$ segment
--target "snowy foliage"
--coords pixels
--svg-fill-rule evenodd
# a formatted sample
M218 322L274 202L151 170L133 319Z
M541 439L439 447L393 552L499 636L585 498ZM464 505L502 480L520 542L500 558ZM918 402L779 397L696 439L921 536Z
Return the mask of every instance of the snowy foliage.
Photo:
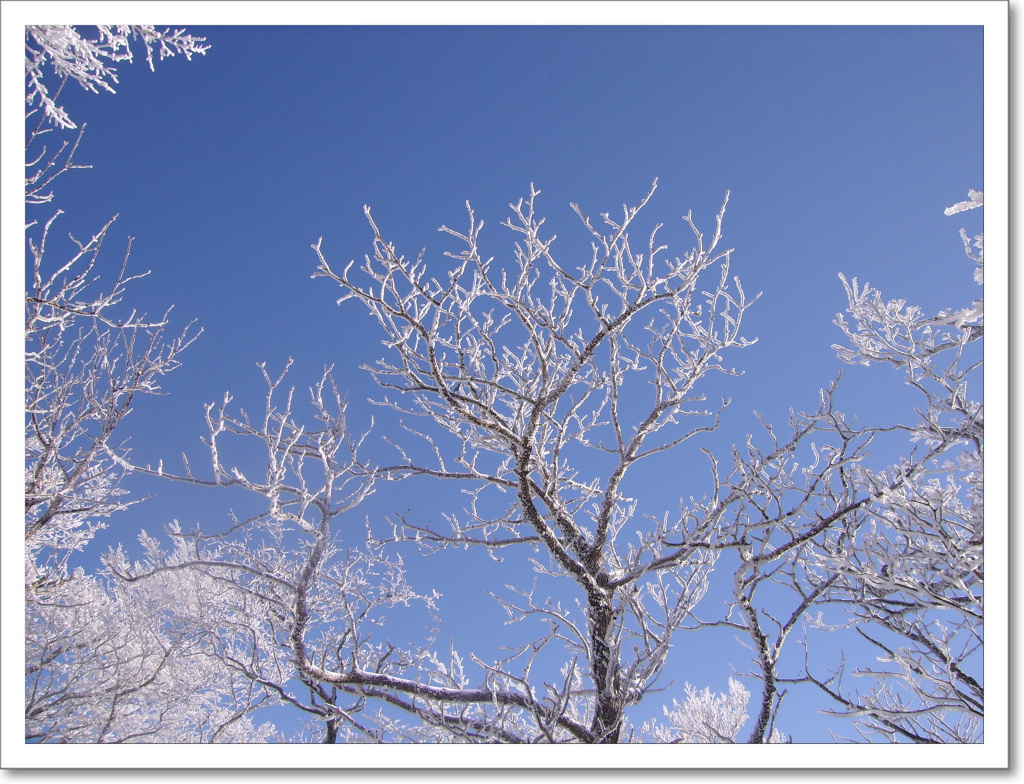
M87 242L76 242L71 257L53 263L48 256L49 234L60 212L46 223L38 242L29 239L32 273L26 294L25 533L26 664L26 738L47 740L94 741L186 736L182 717L170 728L172 706L167 705L169 667L184 663L175 655L179 642L159 631L158 602L113 590L97 578L71 569L70 564L112 515L136 503L122 488L128 450L117 434L120 424L143 395L157 393L160 377L178 367L178 356L197 336L190 328L176 338L164 338L167 317L157 320L118 307L132 280L124 266L108 288L100 288L96 265L110 223ZM201 715L205 701L197 700L191 711ZM177 682L205 683L190 676ZM211 691L203 700L221 698Z
M38 592L27 604L26 633L26 740L45 742L262 742L276 737L271 724L255 725L249 714L259 703L259 686L224 667L221 661L207 652L210 623L183 625L174 610L183 603L196 608L203 608L212 587L187 574L143 587L77 572L64 582Z
M699 692L687 682L684 688L686 699L684 703L674 700L672 708L664 707L664 713L668 723L663 725L653 721L644 724L643 732L649 741L663 743L735 743L741 730L748 719L747 706L750 694L737 679L729 678L729 694L712 694L709 687ZM768 742L785 743L784 737L779 730L773 729Z

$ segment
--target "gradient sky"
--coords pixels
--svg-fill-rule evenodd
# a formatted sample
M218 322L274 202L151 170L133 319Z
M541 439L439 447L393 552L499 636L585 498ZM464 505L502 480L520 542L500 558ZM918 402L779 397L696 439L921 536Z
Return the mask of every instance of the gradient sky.
M201 465L204 405L231 389L242 406L258 408L263 392L257 361L276 372L293 356L292 384L304 389L330 364L350 396L355 429L368 427L375 387L359 366L382 356L376 324L354 303L336 306L339 289L324 279L311 280L318 237L335 269L371 250L371 235L361 209L368 203L382 232L409 256L426 247L428 264L442 264L453 245L436 227L463 227L467 198L485 224L481 246L497 255L508 249L510 232L499 225L533 182L542 192L538 204L564 258L589 254L589 242L568 204L575 201L591 217L639 202L656 176L660 183L634 237L663 221L662 239L679 255L691 246L683 215L691 209L698 226L709 231L727 189L731 192L723 239L747 294L763 292L743 331L759 343L731 357L746 376L709 387L709 396L730 395L734 402L713 444L732 444L757 428L753 410L782 425L790 407L808 408L841 367L831 346L843 337L831 320L846 307L840 272L932 311L965 305L978 295L957 231L981 232L981 210L946 218L942 210L984 186L982 164L982 29L978 27L188 27L212 46L204 57L120 66L116 96L67 87L61 101L75 121L89 124L76 159L95 167L58 180L59 228L87 237L118 212L104 257L113 273L128 235L134 236L131 268L153 272L134 285L132 306L155 314L174 304L172 327L195 319L205 332L163 386L168 396L141 400L125 426L138 461L174 460L183 450ZM186 525L222 521L226 503L206 495L139 482L137 488L157 496L122 516L102 538L102 545L132 538L140 526L154 533L175 516ZM843 404L870 423L883 420L901 393L898 376L883 368L847 368ZM673 677L724 692L731 664L742 669L744 654L726 639L722 651L673 665ZM356 517L441 505L452 491L410 484L380 491ZM467 578L431 567L420 576L454 592ZM447 632L469 636L479 616L456 614ZM802 740L827 740L819 726L784 726ZM653 696L645 714L660 714Z

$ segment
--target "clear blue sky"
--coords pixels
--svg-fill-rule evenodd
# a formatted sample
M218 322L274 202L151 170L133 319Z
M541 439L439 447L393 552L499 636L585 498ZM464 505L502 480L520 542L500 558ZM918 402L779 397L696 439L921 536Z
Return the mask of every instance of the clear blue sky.
M442 264L453 244L435 230L442 224L463 227L467 198L485 224L482 247L500 253L510 242L500 222L533 181L562 257L589 256L589 242L568 206L573 201L594 217L641 199L656 176L661 184L641 226L666 223L661 235L679 255L689 247L689 230L679 217L692 208L697 225L710 230L726 190L731 190L723 239L747 293L765 292L748 316L745 334L759 343L731 358L746 375L710 392L734 397L719 443L738 441L755 428L754 408L781 425L790 406L808 407L841 366L830 346L842 338L832 319L846 307L840 271L931 310L966 304L977 295L957 231L980 232L981 211L946 218L943 208L982 188L982 30L968 27L552 27L548 28L188 27L212 46L204 57L118 67L118 94L90 94L69 85L61 99L72 117L89 125L76 159L95 168L67 175L56 184L62 229L87 236L119 212L104 257L111 270L120 260L126 235L135 236L131 267L153 273L135 286L132 305L155 314L174 304L173 325L196 319L205 331L164 386L169 396L140 400L126 427L139 461L172 460L184 450L201 465L204 405L231 390L243 406L258 408L263 390L256 362L276 370L295 357L291 381L301 390L329 363L350 395L355 425L368 424L374 386L360 366L382 355L375 324L353 303L334 305L341 291L323 279L310 280L317 259L309 246L322 236L326 257L339 266L371 249L362 204L370 204L379 228L409 256L426 246L428 263ZM224 503L148 484L159 495L124 516L104 542L118 541L143 525L153 533L174 516L187 525L223 520ZM886 416L891 371L849 368L846 406L870 418ZM677 678L724 692L730 663L744 667L742 650L674 669ZM356 515L378 515L417 506L413 486L388 488ZM815 728L785 726L801 738L826 740ZM455 591L463 578L455 574L441 590ZM470 634L455 616L451 634Z
M362 258L371 242L361 205L369 203L382 230L409 254L426 247L431 260L452 247L436 227L464 224L467 198L487 224L483 239L506 248L508 231L498 225L532 181L544 192L539 203L568 254L588 247L567 204L576 200L591 216L641 199L655 176L661 183L647 222L666 222L665 239L677 247L690 239L680 216L691 208L699 225L709 227L727 189L732 191L723 240L736 250L733 266L748 292L765 292L748 323L760 344L741 357L749 376L733 390L738 408L783 412L826 381L838 366L829 347L840 335L830 322L846 302L837 272L868 280L889 296L904 296L929 308L957 304L972 270L960 254L957 221L941 211L982 185L981 28L506 28L192 28L213 46L205 57L164 61L153 74L143 65L121 66L117 95L65 91L67 109L89 125L78 158L95 166L59 181L65 226L85 234L120 212L112 240L134 235L133 266L153 273L135 292L153 312L174 303L177 322L198 318L206 335L188 354L187 368L169 380L166 417L198 416L194 401L253 386L256 361L275 367L294 355L297 379L313 377L324 363L336 363L344 374L378 354L372 338L353 326L371 324L354 307L335 307L338 290L323 280L310 280L316 258L308 246L323 235L325 253L336 262ZM347 384L357 398L370 388L365 374L354 374ZM176 424L166 435L188 440L189 429Z

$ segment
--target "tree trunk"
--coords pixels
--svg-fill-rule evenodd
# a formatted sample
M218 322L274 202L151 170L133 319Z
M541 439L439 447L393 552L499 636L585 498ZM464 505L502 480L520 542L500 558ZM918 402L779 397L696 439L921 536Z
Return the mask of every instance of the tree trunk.
M622 720L621 700L619 693L618 661L612 659L608 638L612 621L612 595L594 592L588 598L590 626L592 675L597 693L594 716L591 727L597 743L618 743Z

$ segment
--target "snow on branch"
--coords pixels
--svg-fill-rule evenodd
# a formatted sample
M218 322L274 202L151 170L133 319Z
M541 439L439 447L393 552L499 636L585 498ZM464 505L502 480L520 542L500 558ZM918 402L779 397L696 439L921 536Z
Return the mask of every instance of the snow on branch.
M112 85L118 82L116 69L107 63L133 62L132 42L141 38L150 69L154 70L154 50L158 51L160 60L182 53L189 61L196 54L205 54L209 47L203 44L205 38L184 34L184 29L160 30L150 25L98 25L96 38L86 38L77 27L68 25L26 26L26 102L30 116L41 107L48 122L63 128L77 128L63 108L56 103L59 93L69 79L76 81L84 89L96 93L99 87L111 93L116 92ZM48 63L61 84L55 91L45 82L44 68Z

